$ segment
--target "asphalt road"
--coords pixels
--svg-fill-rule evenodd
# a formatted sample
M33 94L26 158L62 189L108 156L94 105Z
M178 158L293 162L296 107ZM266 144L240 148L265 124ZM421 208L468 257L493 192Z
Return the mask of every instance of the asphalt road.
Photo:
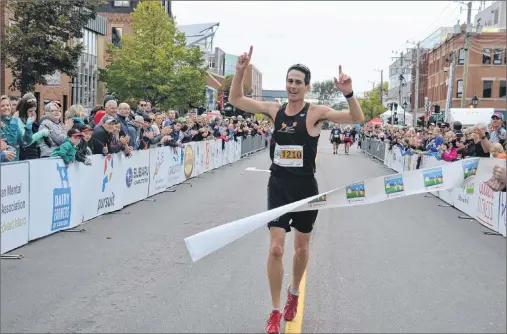
M15 251L24 255L24 260L1 260L1 333L124 332L202 332L261 333L271 308L265 268L269 241L267 229L260 229L194 264L190 260L182 239L197 232L265 210L266 188L269 173L245 171L249 166L268 170L269 162L267 151L254 156L191 181L192 186L181 184L175 193L165 193L155 196L156 202L143 201L123 209L124 214L105 215L85 224L83 233L59 233L31 243ZM483 235L485 229L477 223L459 220L456 209L436 206L441 200L420 195L361 207L320 211L313 239L307 278L303 328L304 333L344 332L506 332L506 239L501 237ZM333 155L329 145L323 137L319 151L317 176L321 191L366 178L393 173L386 168L352 148L351 155ZM286 285L292 256L290 235L286 255Z

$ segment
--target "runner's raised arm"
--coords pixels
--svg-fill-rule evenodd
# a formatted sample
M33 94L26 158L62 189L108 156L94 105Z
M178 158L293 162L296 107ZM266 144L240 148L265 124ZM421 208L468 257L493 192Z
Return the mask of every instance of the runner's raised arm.
M243 90L243 79L245 71L249 64L253 50L253 47L251 46L248 54L244 53L238 57L238 61L236 67L236 73L233 78L229 95L229 102L235 107L251 113L261 113L271 117L274 121L277 111L280 109L281 105L275 102L259 101L245 96Z

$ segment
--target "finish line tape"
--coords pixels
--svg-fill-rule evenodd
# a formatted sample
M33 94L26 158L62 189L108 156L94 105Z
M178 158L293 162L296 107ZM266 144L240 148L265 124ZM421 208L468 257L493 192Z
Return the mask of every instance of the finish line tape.
M488 158L472 158L429 168L415 170L384 176L369 179L338 188L277 208L215 227L185 238L185 243L193 262L195 262L261 227L266 226L268 222L290 212L327 209L376 203L396 198L436 191L462 188L465 179L473 177L477 180L487 181L491 177L494 166L505 162L500 160Z

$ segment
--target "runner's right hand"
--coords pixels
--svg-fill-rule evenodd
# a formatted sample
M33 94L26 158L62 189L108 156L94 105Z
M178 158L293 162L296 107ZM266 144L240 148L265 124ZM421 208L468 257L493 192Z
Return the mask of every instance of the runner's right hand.
M248 55L247 53L243 53L242 55L238 57L236 68L237 71L244 71L247 67L249 65L253 50L253 46L250 46L250 49Z

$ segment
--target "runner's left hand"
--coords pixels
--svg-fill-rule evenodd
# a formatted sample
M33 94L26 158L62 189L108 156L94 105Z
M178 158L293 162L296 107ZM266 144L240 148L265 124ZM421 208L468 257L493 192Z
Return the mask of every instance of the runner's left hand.
M334 77L334 82L337 89L341 91L344 95L349 95L352 91L352 79L347 75L342 72L342 67L343 66L339 65L339 76L338 78Z

